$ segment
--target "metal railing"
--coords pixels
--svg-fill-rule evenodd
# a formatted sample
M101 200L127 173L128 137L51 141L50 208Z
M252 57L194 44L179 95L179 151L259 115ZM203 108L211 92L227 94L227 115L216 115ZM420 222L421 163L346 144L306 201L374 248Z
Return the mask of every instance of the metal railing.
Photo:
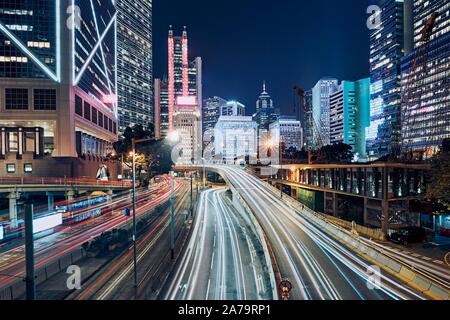
M68 185L99 186L126 187L131 187L133 183L126 181L105 181L89 178L56 178L34 177L0 177L0 185Z

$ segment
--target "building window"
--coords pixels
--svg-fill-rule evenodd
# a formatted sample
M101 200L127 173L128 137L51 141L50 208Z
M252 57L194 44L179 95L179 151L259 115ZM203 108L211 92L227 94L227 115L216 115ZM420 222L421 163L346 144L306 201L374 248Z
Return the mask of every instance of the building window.
M54 89L35 89L34 92L34 109L37 110L56 110L56 90Z
M83 102L81 98L77 94L75 97L75 113L80 116L83 116L83 108L82 104Z
M18 152L18 132L9 132L8 141L8 147L9 152Z
M97 109L93 108L92 109L92 122L96 124L97 124L98 119L96 118L98 118L97 114L98 115Z
M25 141L24 146L25 144L25 151L28 152L35 152L35 133L33 132L25 132L24 135Z
M87 120L91 120L91 107L89 103L85 101L84 104L84 118Z
M108 127L110 132L114 131L113 130L113 128L112 123L113 123L111 119L109 119L109 126Z
M109 118L105 116L104 117L104 129L108 130L108 122Z
M16 169L16 168L15 164L7 164L6 167L7 173L15 173Z
M5 91L5 106L6 110L27 110L28 108L28 89L18 88L6 88Z
M102 112L99 111L98 114L98 125L101 127L103 127L103 116L104 116Z
M31 163L28 163L24 164L24 172L27 173L32 173L33 170L32 165Z

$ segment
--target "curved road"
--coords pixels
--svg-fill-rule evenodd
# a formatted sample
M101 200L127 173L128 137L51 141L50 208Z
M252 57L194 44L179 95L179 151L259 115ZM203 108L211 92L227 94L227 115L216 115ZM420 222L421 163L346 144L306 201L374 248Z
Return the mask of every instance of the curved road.
M369 280L371 263L341 244L335 239L320 230L274 195L272 190L260 180L256 178L237 167L213 165L207 167L220 173L239 193L252 210L266 234L273 249L280 270L281 278L287 278L292 284L291 300L351 300L424 299L423 295L406 286L395 278L381 272L380 287L374 286Z
M170 281L165 298L174 300L255 300L272 298L268 273L264 271L266 267L259 253L262 249L255 236L235 210L230 201L226 199L225 189L210 189L201 194L198 212L190 241L181 258Z

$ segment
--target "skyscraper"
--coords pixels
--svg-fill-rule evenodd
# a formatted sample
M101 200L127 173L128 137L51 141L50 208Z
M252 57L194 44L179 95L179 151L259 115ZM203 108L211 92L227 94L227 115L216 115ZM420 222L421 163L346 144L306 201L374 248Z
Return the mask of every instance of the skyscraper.
M117 137L116 62L116 9L111 1L56 0L52 1L3 1L0 10L0 159L6 166L0 165L0 176L17 176L30 175L52 177L66 177L86 176L95 178L99 167L108 164L105 159ZM74 12L69 12L71 19L67 19L66 8L72 8ZM109 168L114 177L113 165Z
M414 50L402 60L401 68L402 76L402 91L403 99L401 123L402 149L407 152L412 150L422 152L427 158L437 152L443 140L450 137L450 22L450 2L445 0L420 1L414 0ZM428 28L430 33L425 32Z
M189 63L188 46L188 40L186 28L185 26L181 37L175 36L171 27L169 31L168 42L168 77L167 90L168 112L168 134L176 130L180 136L183 147L182 150L182 155L177 162L184 163L188 163L192 161L198 161L202 154L202 91L202 60L199 56Z
M280 116L280 112L279 108L275 108L273 101L270 96L266 90L266 85L264 81L263 86L263 90L256 102L256 113L254 118L257 123L260 130L268 130L270 123L275 122L278 118Z
M221 116L215 127L215 139L214 143L215 147L215 159L227 161L231 163L239 159L244 160L248 156L250 161L255 161L257 154L257 124L251 117L241 116Z
M312 97L312 90L305 91L304 106L304 116L303 131L303 135L304 147L309 150L316 149L314 134L315 131L314 126L313 112Z
M160 139L165 138L168 134L169 119L168 106L168 87L167 82L162 81L161 79L155 79L154 86L154 116L155 138Z
M220 114L222 116L245 116L245 105L244 105L238 101L232 100L227 102L226 103L226 104L221 107Z
M170 26L168 40L168 102L169 124L169 132L173 130L174 126L173 121L174 110L177 101L177 97L184 97L195 96L199 108L201 109L202 101L202 59L199 57L195 58L192 62L189 62L188 49L188 40L186 27L185 26L181 37L175 36L171 27Z
M116 4L118 12L117 19L118 26L117 31L118 92L119 110L119 128L122 133L127 126L140 125L146 128L153 122L153 86L152 63L152 0L143 0L139 1L127 0L117 0Z
M221 114L222 109L228 102L224 99L216 96L211 98L205 99L203 103L202 113L203 133L213 131L216 124Z
M270 135L273 141L277 144L281 142L286 150L290 148L294 148L297 150L301 150L303 146L303 142L302 131L301 123L294 117L284 116L280 116L278 120L270 124Z
M313 120L320 129L320 133L323 145L326 145L330 144L330 114L329 97L331 93L335 91L338 84L338 80L334 78L324 77L318 81L316 85L312 88L312 105L313 107L312 112ZM316 142L314 144L318 145Z
M355 82L349 81L342 81L335 92L331 94L329 98L330 102L330 144L344 143L350 145L354 154L360 158L366 158L366 138L365 140L366 129L369 125L370 121L370 79L366 78Z
M367 130L366 140L368 156L376 158L387 155L398 149L400 141L400 117L401 97L400 74L400 65L401 59L406 50L410 50L410 34L409 30L411 27L408 23L410 17L409 6L411 0L402 1L394 0L382 0L379 3L382 10L381 15L381 23L380 28L372 30L370 34L370 48L371 110L370 115L371 121L370 126Z

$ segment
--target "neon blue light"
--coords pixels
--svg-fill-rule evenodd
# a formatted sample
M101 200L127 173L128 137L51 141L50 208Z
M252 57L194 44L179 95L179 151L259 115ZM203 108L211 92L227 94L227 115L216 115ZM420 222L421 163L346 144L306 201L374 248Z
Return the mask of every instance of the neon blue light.
M91 53L85 62L79 73L76 77L73 85L76 86L80 80L85 71L87 67L90 63L97 51L109 30L115 21L116 19L117 13L115 13L111 20L108 24L105 30L102 35L93 49ZM75 50L75 45L73 44L74 45L73 50ZM74 56L74 60L75 62L75 58ZM74 68L75 70L75 66L74 64Z
M56 75L33 54L18 38L16 38L14 34L10 32L6 26L2 23L0 21L0 30L8 37L13 41L13 43L31 59L33 60L38 67L47 74L50 78L56 82L59 82L59 78L58 75Z
M103 46L101 44L100 46L101 55L102 59L104 68L105 75L107 82L109 90L110 95L112 95L112 93L109 76L108 73L108 69L106 65L106 62L104 54ZM100 38L100 34L97 20L94 7L93 2L94 1L90 0L91 8L94 20L97 36L99 38Z
M60 0L57 0L56 3L56 55L56 65L57 63L56 69L57 67L56 74L57 80L55 81L60 82L61 80L61 35L60 14L61 16L60 7Z

